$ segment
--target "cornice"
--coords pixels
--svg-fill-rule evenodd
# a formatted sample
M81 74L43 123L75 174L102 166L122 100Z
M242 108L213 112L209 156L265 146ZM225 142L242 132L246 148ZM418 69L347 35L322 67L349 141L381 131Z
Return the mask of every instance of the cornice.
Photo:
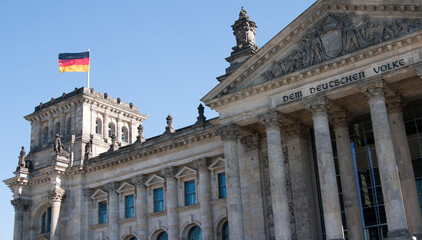
M326 73L333 72L361 61L373 59L380 55L390 53L401 49L405 49L410 45L422 42L422 30L420 30L401 37L380 43L364 49L359 50L349 54L311 66L307 68L258 84L245 89L221 96L206 103L211 109L215 110L215 109L231 103L249 98L290 84L302 82L306 79L322 73Z

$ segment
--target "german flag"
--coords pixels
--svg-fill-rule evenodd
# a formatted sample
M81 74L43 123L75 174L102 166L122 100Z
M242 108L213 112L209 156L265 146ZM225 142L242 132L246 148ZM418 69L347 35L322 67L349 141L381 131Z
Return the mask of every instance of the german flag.
M89 70L89 50L88 52L74 53L60 53L59 56L59 70L61 73L66 72L88 72Z

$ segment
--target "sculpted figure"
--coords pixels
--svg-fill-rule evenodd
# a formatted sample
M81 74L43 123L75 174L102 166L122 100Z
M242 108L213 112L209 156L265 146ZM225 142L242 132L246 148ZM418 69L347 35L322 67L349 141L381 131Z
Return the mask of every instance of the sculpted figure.
M56 134L56 139L54 145L54 151L55 151L57 155L67 157L67 158L71 155L64 149L64 145L63 145L59 134Z
M359 26L365 22L359 21L360 20L356 18L354 19L349 19L345 20L345 21L343 29L343 49L344 53L348 53L361 48L365 45L363 39L363 38L360 33Z
M315 64L321 62L325 60L325 50L321 39L319 35L319 29L315 27L313 28L312 28L310 37L311 37L310 45L310 49L312 64Z
M19 157L19 167L25 167L26 163L25 165L25 160L26 152L24 148L24 146L22 146L21 149Z
M85 159L88 160L90 156L90 155L92 152L92 137L89 142L86 143L85 148Z

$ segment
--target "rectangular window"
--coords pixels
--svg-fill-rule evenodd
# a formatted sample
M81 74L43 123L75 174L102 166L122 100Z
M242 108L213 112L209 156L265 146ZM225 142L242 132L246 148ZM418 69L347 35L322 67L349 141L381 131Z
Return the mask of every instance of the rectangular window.
M185 206L192 205L196 204L196 199L195 186L195 182L194 180L192 181L185 182Z
M164 210L164 197L163 188L157 188L159 189L154 189L154 212L159 212Z
M129 196L125 196L125 218L130 218L134 217L134 195L127 195Z
M219 196L220 200L222 198L226 198L226 180L225 173L222 173L218 174L218 176Z
M98 205L98 224L106 223L107 221L107 202L105 201L101 202L99 202Z

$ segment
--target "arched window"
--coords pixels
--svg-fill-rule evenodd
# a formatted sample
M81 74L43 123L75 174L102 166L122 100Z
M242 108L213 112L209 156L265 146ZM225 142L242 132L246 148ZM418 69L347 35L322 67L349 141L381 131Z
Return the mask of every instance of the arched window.
M135 237L132 237L128 238L128 240L137 240L137 238Z
M163 232L158 235L157 240L168 240L168 236L167 232Z
M128 129L126 127L122 127L121 138L122 142L128 142Z
M60 127L60 122L56 122L55 127L55 134L59 134L60 136L60 129L61 125Z
M110 137L110 139L115 132L115 128L113 123L109 123L108 128L108 137Z
M222 237L222 240L229 240L229 229L228 222L225 222L222 227L221 233Z
M48 127L46 127L48 126L44 127L43 132L43 139L42 137L43 143L47 143L48 141Z
M192 228L189 231L188 236L188 240L202 240L202 232L199 226L196 226Z
M96 121L95 130L96 134L101 134L102 130L102 124L101 120L97 118Z
M51 228L51 207L48 207L44 212L42 215L41 220L41 233L49 233Z
M71 133L71 118L70 116L67 120L66 125L66 135L68 135L68 137Z

